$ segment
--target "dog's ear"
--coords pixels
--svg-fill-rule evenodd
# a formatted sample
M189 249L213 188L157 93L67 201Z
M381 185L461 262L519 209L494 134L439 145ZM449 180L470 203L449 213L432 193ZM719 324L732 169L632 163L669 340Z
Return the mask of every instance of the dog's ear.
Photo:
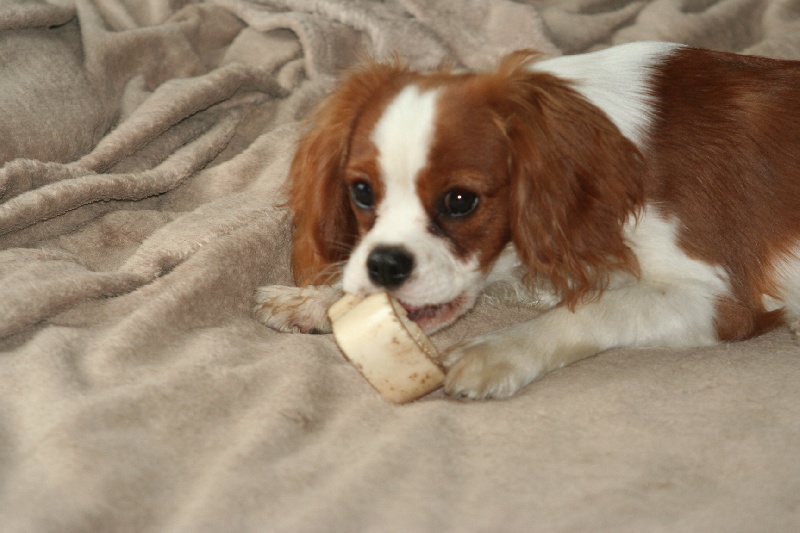
M587 292L604 288L612 271L621 269L638 275L638 263L622 235L623 223L641 207L643 196L641 154L632 142L625 137L602 111L590 103L560 78L531 69L536 53L524 52L514 54L503 61L497 71L507 88L501 111L502 126L510 147L509 163L511 176L510 220L512 239L522 260L534 275L541 275L552 281L565 303L572 308Z
M357 228L343 174L349 151L352 132L364 106L380 89L408 69L398 62L387 64L366 62L349 73L333 93L325 99L312 115L308 123L308 131L301 139L289 173L291 189L289 203L293 210L294 224L292 265L294 278L298 286L313 284L329 283L339 275L335 266L347 258L357 237Z

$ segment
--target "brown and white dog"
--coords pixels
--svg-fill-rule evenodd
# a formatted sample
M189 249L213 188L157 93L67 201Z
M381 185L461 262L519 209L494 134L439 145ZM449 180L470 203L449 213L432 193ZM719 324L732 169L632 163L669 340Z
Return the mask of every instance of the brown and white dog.
M459 344L445 354L446 392L468 398L508 397L545 372L614 347L696 347L754 336L800 318L800 63L702 50L669 43L640 42L582 55L540 60L534 52L512 53L492 72L415 72L401 64L366 64L353 71L317 111L292 163L290 204L294 211L293 271L298 287L263 287L256 292L255 314L266 324L281 331L328 332L325 309L344 292L362 294L387 289L428 333L445 327L470 310L482 292L500 284L522 304L537 303L549 309L536 318Z

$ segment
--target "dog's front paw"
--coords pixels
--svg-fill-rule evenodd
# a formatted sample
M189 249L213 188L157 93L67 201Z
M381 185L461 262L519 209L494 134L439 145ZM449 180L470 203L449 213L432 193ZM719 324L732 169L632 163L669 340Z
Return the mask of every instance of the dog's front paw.
M500 335L487 335L457 345L449 349L440 360L447 370L444 388L446 394L462 398L477 399L498 399L510 397L541 374L541 367L532 354L526 352L520 347L508 342Z
M799 342L800 340L800 318L795 318L790 320L788 324L790 331Z
M328 333L331 329L327 313L328 308L343 295L341 290L335 287L326 286L293 287L287 286L266 286L257 289L254 296L254 304L253 312L256 318L265 325L282 332L303 333Z

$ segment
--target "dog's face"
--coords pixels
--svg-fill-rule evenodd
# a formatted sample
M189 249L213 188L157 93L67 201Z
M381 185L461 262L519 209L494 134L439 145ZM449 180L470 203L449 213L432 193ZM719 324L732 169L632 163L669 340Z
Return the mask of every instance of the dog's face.
M372 64L350 76L317 112L292 164L291 175L295 225L293 267L298 285L332 281L340 269L344 291L361 295L387 289L408 310L409 316L428 332L443 328L470 309L501 252L513 241L525 265L550 279L562 294L590 287L604 266L598 257L614 258L615 250L605 242L620 224L601 219L613 211L595 201L597 185L590 182L604 161L592 150L592 143L606 147L608 135L602 127L590 130L594 111L563 85L545 76L532 76L527 67L531 54L509 59L492 74L437 73L419 74L397 65ZM574 142L576 126L593 134L590 142ZM580 247L571 247L574 234L580 234Z
M464 95L469 86L462 83L449 83L444 79L431 86L414 83L404 85L385 102L374 102L355 126L343 175L351 209L357 223L358 241L343 270L343 288L347 293L365 294L383 289L388 290L406 307L411 318L428 331L443 327L471 308L483 284L482 280L509 238L508 202L509 184L508 151L498 132L489 107Z

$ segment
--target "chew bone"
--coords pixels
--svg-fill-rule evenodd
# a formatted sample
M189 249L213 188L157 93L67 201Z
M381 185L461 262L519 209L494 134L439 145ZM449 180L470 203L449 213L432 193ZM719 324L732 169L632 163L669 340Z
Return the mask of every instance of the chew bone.
M438 356L436 348L415 323L407 318L405 309L385 292L379 292L363 298L347 294L329 309L328 314L332 324L333 334L341 350L350 361L385 398L396 403L405 403L418 398L440 387L444 379L444 371L434 362Z

